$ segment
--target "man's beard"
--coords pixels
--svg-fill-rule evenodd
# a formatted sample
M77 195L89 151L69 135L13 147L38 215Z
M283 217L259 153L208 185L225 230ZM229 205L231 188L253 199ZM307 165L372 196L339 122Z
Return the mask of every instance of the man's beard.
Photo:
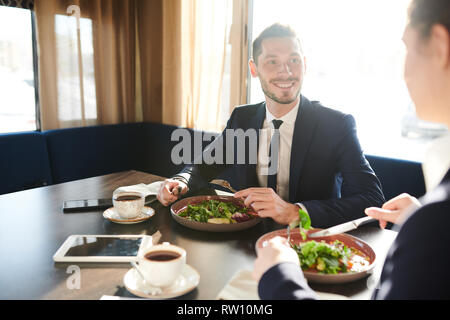
M301 84L299 87L297 92L296 92L292 98L290 95L286 97L278 97L272 92L268 89L268 86L266 81L260 78L261 86L262 89L265 95L272 100L280 104L289 104L293 102L299 97L301 89ZM289 79L287 80L292 80L299 81L299 79Z

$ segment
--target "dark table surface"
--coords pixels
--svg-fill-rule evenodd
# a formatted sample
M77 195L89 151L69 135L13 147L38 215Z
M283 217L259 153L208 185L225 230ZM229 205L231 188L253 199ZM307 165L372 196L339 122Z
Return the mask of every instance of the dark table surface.
M123 283L123 277L130 268L130 264L95 264L77 263L81 270L81 289L69 289L66 283L71 275L68 266L73 264L54 263L52 257L68 236L75 234L143 234L160 236L159 242L167 241L187 249L187 263L200 273L200 282L197 288L179 299L215 299L219 293L236 272L243 269L252 270L256 253L254 247L256 241L261 235L283 227L268 219L247 230L228 233L216 233L191 230L177 223L170 215L169 209L154 201L150 206L156 210L155 216L143 223L128 225L115 224L103 218L102 211L75 213L62 213L63 200L109 198L115 189L122 186L143 183L147 184L164 178L137 171L127 171L8 194L0 195L0 299L99 299L104 295L113 295L127 297L134 297L126 289ZM349 233L367 242L376 251L378 264L373 275L368 278L345 284L334 285L312 284L312 289L323 292L336 293L354 299L368 299L374 287L385 256L397 233L392 231L366 226ZM213 190L203 191L212 194Z

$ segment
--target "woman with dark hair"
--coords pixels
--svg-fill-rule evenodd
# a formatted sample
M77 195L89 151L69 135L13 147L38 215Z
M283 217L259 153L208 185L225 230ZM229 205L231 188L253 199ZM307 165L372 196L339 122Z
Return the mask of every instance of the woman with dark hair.
M450 171L447 158L446 167L441 176L441 183L419 200L405 193L385 203L382 208L368 208L365 213L378 219L383 228L388 221L396 223L399 229L398 235L386 259L380 279L379 288L373 295L373 299L450 299L450 274L447 269L450 264L450 233L447 229L450 225ZM439 122L445 124L450 128L450 0L412 0L409 11L409 22L405 29L403 40L407 49L404 73L405 81L419 117L425 120ZM288 245L285 239L279 237L271 240L266 247L258 250L258 257L255 263L254 276L259 282L258 289L261 299L316 299L315 294L308 286L299 265L297 254Z

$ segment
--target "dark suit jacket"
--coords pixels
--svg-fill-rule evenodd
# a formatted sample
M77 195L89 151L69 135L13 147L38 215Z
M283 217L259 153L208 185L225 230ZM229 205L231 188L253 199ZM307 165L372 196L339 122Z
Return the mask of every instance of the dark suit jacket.
M291 153L289 187L289 202L294 203L301 202L308 210L314 227L327 227L364 216L364 209L371 206L381 206L384 200L379 181L364 156L357 138L354 118L350 115L324 107L319 102L310 101L302 95L294 130ZM245 154L246 164L237 164L237 140L234 141L234 164L226 164L227 143L225 129L221 136L208 146L206 150L219 146L219 142L223 143L223 164L199 164L186 166L180 174L189 180L189 189L195 190L205 186L205 182L210 181L226 170L231 173L231 185L237 190L259 186L256 169L256 163L249 163L250 156L255 154L256 150L250 150L250 146L246 140ZM265 102L257 104L243 106L235 108L228 122L226 129L252 129L257 132L262 128L265 117Z
M409 216L401 227L397 237L386 258L378 288L373 295L372 299L450 299L450 274L448 268L450 264L450 233L448 229L450 225L450 169L439 186L432 192L420 199L423 206ZM316 299L315 294L308 286L299 267L292 263L283 263L275 266L265 272L259 283L258 291L261 299Z

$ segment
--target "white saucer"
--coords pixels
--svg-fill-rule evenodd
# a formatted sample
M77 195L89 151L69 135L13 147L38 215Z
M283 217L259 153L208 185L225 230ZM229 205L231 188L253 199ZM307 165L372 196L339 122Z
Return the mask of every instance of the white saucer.
M177 297L187 293L191 291L197 287L199 283L200 277L199 273L192 267L186 264L180 276L173 285L167 288L163 289L161 293L153 295L150 294L146 289L141 278L134 268L130 269L124 276L124 282L125 286L129 292L139 297L151 299L165 299Z
M132 224L139 223L145 221L149 219L155 214L155 210L153 208L146 206L144 206L141 213L136 217L134 218L123 218L119 216L114 207L112 207L104 211L103 216L104 218L109 220L115 223L122 224Z

